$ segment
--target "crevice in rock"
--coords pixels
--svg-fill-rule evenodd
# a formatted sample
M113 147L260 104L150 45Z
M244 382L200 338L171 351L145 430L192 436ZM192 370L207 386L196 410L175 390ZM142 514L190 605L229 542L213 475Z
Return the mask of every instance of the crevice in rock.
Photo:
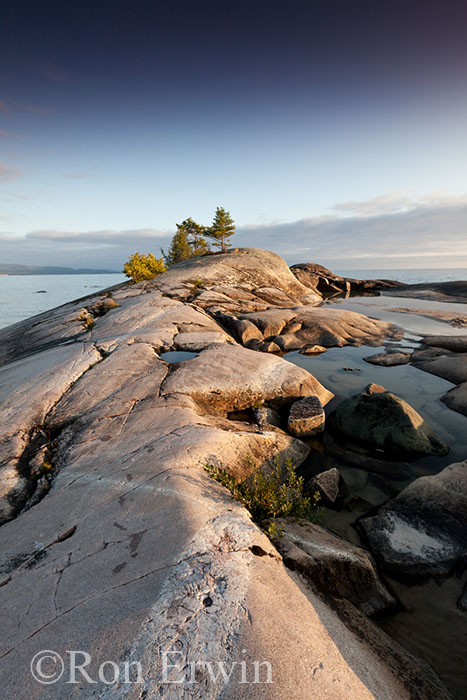
M58 534L54 539L45 545L37 549L33 552L26 552L18 555L4 564L1 569L2 573L9 574L0 583L0 587L8 584L12 579L12 573L20 569L31 569L40 561L47 556L47 551L54 545L65 541L71 538L76 533L77 525L74 525L63 532Z
M62 429L47 429L41 426L33 428L29 431L27 444L17 462L16 468L20 476L25 482L25 488L8 497L13 510L12 520L20 513L28 509L40 501L49 491L55 475L57 466L56 453L58 446L57 439Z

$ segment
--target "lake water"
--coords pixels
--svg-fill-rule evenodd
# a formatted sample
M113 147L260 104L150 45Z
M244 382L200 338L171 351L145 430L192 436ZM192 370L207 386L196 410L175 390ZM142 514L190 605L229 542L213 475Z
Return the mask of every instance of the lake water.
M467 268L454 268L452 269L376 269L360 270L344 269L334 270L332 271L344 277L360 279L389 279L399 281L408 284L416 284L428 282L441 282L463 280L467 280Z
M0 328L4 327L48 310L65 303L127 280L123 273L111 274L55 275L0 275Z
M0 328L17 322L72 300L127 280L123 274L71 275L54 275L0 276ZM378 279L382 278L393 279L406 283L437 282L467 279L467 268L455 269L367 270L334 270L339 275L363 279Z

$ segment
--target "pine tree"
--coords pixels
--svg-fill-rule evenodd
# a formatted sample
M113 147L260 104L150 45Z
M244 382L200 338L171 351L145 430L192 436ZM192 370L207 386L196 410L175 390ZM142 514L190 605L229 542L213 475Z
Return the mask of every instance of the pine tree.
M178 231L182 230L186 233L188 242L191 248L191 252L192 256L202 255L206 253L209 249L208 243L204 237L206 234L206 227L199 224L190 217L180 224L176 224Z
M170 247L166 253L162 248L161 250L165 263L168 267L177 264L177 263L188 259L193 256L192 249L188 241L185 229L181 226L177 225L177 231L172 239Z
M215 240L213 245L221 248L222 253L226 253L230 243L226 240L235 233L235 229L234 222L230 215L230 212L226 211L221 207L217 207L212 226L206 231L207 235Z

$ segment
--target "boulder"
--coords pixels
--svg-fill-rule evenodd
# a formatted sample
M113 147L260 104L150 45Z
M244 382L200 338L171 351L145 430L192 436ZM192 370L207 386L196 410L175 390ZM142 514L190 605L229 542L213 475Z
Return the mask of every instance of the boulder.
M262 352L273 353L280 353L281 351L280 347L274 342L272 341L264 341L266 342L262 342L258 349Z
M318 434L324 431L325 423L325 412L318 396L308 396L293 403L290 409L288 420L288 429L293 435L303 438Z
M429 336L424 338L425 345L432 347L446 349L455 352L467 352L467 338L466 334L461 336Z
M299 263L291 267L291 270L295 275L299 281L323 294L323 296L333 296L336 291L347 297L353 291L358 291L384 289L393 287L404 286L402 283L391 280L360 280L352 278L344 278L332 272L323 266L316 263Z
M341 402L333 416L333 426L348 439L371 449L383 450L388 456L402 459L433 455L447 455L450 449L434 433L424 420L407 402L391 393L358 394Z
M370 319L362 314L350 311L327 307L304 306L295 313L294 322L301 323L301 330L291 333L283 325L274 341L285 351L297 350L314 345L327 347L342 347L346 345L381 345L383 340L388 337L397 337L401 334L390 324L382 321Z
M334 395L326 389L307 371L271 354L261 354L237 345L222 344L211 346L189 362L184 362L169 375L162 386L161 394L171 394L175 393L188 394L197 400L200 404L227 411L238 410L250 407L254 404L274 401L278 404L289 404L302 396L317 395L325 405Z
M281 427L281 419L279 413L272 408L268 406L261 406L253 409L253 416L256 423L261 430L267 429L271 426L277 427Z
M411 356L409 353L399 352L392 352L388 353L380 353L363 358L367 362L374 365L384 366L388 367L401 365L408 364L410 360Z
M309 481L306 485L306 490L311 493L319 492L320 498L320 504L327 507L334 508L338 508L342 505L346 489L345 483L338 469L334 467L318 474Z
M299 282L282 258L276 254L266 250L251 248L238 248L224 254L208 255L189 260L178 264L172 267L169 272L159 276L147 286L152 288L156 287L170 296L172 290L186 283L196 281L201 287L205 283L223 287L223 293L228 296L228 288L232 287L237 288L241 285L242 289L250 292L254 289L268 287L280 290L297 298L310 293L310 289ZM316 294L317 302L321 299L320 295Z
M287 566L302 573L325 597L335 597L347 599L366 614L370 616L395 609L397 605L395 600L383 584L369 555L361 548L351 544L317 525L304 521L293 521L288 519L276 521L283 526L283 534L276 545L282 555Z
M292 309L270 309L265 311L247 314L243 314L241 318L252 322L262 333L266 337L272 337L280 334L286 324L294 318L296 314Z
M361 520L360 525L364 531L371 549L383 569L394 576L408 577L417 580L429 577L445 577L457 566L465 567L467 563L467 541L466 534L467 512L467 460L447 467L437 474L418 478L402 491L398 496L383 507L376 516Z
M441 399L446 406L466 416L467 416L467 382L463 382L448 392Z
M237 339L244 345L249 341L253 339L263 340L263 334L255 324L247 320L240 320L235 318L230 322L229 326L233 331Z

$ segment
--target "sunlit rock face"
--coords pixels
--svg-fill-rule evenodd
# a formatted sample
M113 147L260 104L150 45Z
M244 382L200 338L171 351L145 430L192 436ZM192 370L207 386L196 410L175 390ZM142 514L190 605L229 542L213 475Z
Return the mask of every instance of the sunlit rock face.
M393 329L359 315L341 316L326 331L324 315L309 317L322 296L299 282L283 260L271 253L249 249L187 262L151 282L123 285L64 306L0 331L0 361L2 433L0 445L3 506L0 545L0 598L3 612L0 645L2 692L5 697L43 697L45 690L30 674L30 659L44 648L65 656L70 649L85 650L97 666L109 660L120 669L127 659L140 662L143 684L137 688L138 698L185 697L162 682L163 651L176 647L182 669L196 662L269 661L274 682L266 688L269 700L282 700L285 687L290 697L377 700L449 697L436 677L389 640L352 605L345 623L301 578L284 567L279 553L245 510L204 470L205 464L220 468L239 480L248 479L256 469L267 475L278 460L299 466L311 448L285 430L290 404L312 395L325 404L333 397L312 375L270 352L277 347L256 322L242 316L257 311L283 314L273 330L278 337L316 328L318 336L328 332L328 343L375 341ZM222 689L205 673L197 686L186 691L192 698L245 697L245 687L233 683ZM82 697L121 698L133 696L125 685L103 683L93 668L89 670L96 682ZM63 700L77 696L66 675L55 684L47 686L47 698ZM374 640L367 646L352 630L349 619L357 621ZM248 698L264 697L265 685L247 685ZM242 346L252 341L264 342L267 354ZM169 363L162 357L171 352L182 353Z

